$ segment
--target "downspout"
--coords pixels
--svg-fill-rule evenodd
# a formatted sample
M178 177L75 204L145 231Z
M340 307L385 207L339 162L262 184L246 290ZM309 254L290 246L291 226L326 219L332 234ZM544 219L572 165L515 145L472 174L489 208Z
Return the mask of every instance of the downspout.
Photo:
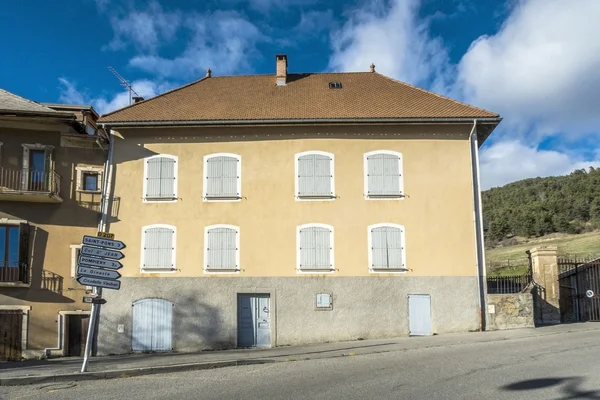
M481 203L481 192L479 162L479 147L477 135L477 119L474 119L472 128L469 139L471 151L472 177L473 196L474 206L474 224L476 248L478 286L479 307L480 317L480 331L486 331L486 326L487 315L486 308L486 280L485 257L482 209Z
M107 211L110 209L109 204L111 195L110 188L112 181L111 177L113 166L114 143L115 137L109 127L109 148L106 163L105 161L104 171L102 193L101 215L101 219L98 225L98 232L106 232ZM82 373L87 371L87 366L94 342L96 326L98 325L100 309L100 304L92 304L92 308L87 336L83 362L81 370ZM100 297L102 294L102 289L94 286L93 293Z

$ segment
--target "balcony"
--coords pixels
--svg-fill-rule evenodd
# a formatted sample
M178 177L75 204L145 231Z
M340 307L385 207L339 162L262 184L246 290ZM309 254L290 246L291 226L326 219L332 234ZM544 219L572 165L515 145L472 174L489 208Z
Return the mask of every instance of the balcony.
M27 264L22 264L14 263L16 264L11 264L0 266L0 287L4 287L11 286L18 287L29 286L29 269Z
M41 203L62 203L63 199L59 196L60 192L60 175L53 171L36 170L25 168L14 168L0 167L0 201L11 201Z

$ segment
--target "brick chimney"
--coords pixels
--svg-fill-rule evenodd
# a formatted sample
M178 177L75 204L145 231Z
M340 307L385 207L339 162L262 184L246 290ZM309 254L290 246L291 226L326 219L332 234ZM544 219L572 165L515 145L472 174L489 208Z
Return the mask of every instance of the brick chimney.
M278 86L286 85L287 81L287 55L283 54L278 54L280 55L276 55L276 82Z

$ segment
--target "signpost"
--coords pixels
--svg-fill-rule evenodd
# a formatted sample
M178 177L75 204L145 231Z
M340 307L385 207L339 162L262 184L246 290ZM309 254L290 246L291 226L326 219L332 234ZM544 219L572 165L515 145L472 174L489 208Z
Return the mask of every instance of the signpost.
M80 255L77 264L77 280L80 284L95 287L93 295L84 297L83 300L84 303L92 304L92 314L90 320L84 358L81 373L86 371L91 345L91 341L94 335L95 320L97 319L98 307L107 302L97 293L101 288L119 290L121 283L118 279L122 276L117 270L123 267L122 263L119 261L125 257L121 250L125 248L125 243L114 239L114 234L105 232L98 232L96 236L84 235L82 239L82 246L80 250Z

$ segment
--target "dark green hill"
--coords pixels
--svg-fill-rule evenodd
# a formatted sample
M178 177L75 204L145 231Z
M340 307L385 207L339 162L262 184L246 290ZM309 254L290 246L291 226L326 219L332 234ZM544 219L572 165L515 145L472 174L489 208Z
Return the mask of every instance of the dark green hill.
M504 186L487 190L482 193L483 211L484 220L487 227L486 238L488 245L514 235L528 237L541 236L555 232L568 233L580 233L600 228L600 170L590 167L589 171L583 170L577 170L569 175L554 177L526 179L508 184Z

